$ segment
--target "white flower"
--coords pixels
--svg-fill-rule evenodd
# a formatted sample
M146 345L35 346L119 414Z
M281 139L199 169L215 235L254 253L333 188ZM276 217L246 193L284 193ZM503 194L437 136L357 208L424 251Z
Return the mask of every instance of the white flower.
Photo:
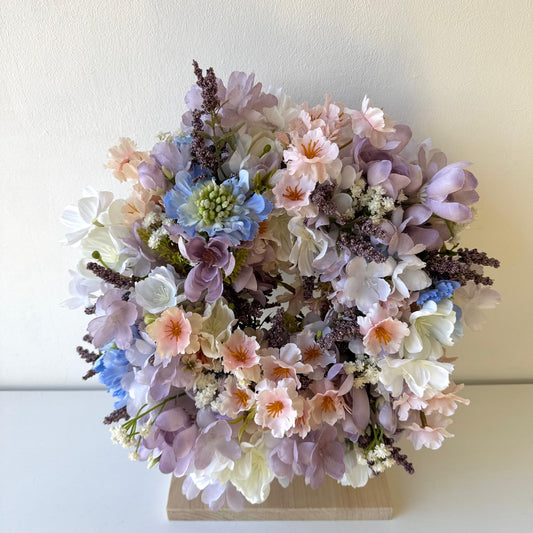
M408 298L411 292L421 290L431 285L431 279L423 269L425 267L425 263L416 256L406 256L401 262L397 264L392 275L393 286L404 298Z
M364 460L364 456L357 450L353 449L354 450L347 450L344 456L345 472L339 483L344 486L350 486L354 488L363 487L368 481L371 474L371 470Z
M264 502L268 497L270 493L270 485L275 476L273 472L267 465L265 458L266 447L261 439L256 441L252 439L253 442L245 442L241 443L242 457L236 461L233 470L229 476L230 481L245 498L252 504L258 504Z
M62 303L71 309L83 306L87 307L91 305L96 297L98 292L101 288L103 283L101 279L96 277L90 273L86 276L84 270L83 273L71 270L68 270L72 277L72 278L69 284L69 290L71 297Z
M174 269L171 265L157 267L152 270L146 279L140 281L135 284L135 301L147 311L151 313L159 313L170 307L176 306L177 300L177 295L176 274Z
M393 273L396 264L393 258L389 257L386 262L380 263L373 262L367 263L364 258L359 256L352 259L346 266L346 277L333 281L333 286L337 292L337 299L340 303L348 305L357 305L358 308L365 313L369 313L371 306L381 301L386 301L391 291L389 283L382 278L389 276Z
M381 368L380 381L384 386L394 397L398 397L402 394L404 381L412 392L421 399L429 386L439 391L444 390L450 383L449 375L453 370L453 365L446 363L442 363L435 361L419 359L393 359L385 356L379 363Z
M204 320L200 334L200 343L203 353L208 357L213 358L217 358L221 357L220 350L220 345L228 341L232 332L232 327L236 321L233 311L230 309L223 298L219 298L216 302L207 304L203 315Z
M501 298L498 292L484 285L476 285L473 281L469 281L466 285L461 287L454 292L454 301L461 309L463 314L462 319L468 327L475 331L481 330L486 321L483 310L495 308L500 302Z
M406 357L422 359L438 359L443 355L444 351L443 346L449 346L453 345L452 335L454 331L456 316L452 302L448 299L443 299L438 304L431 300L428 300L421 309L411 314L410 319L410 335L404 339L403 347Z
M69 246L81 240L93 227L95 222L99 223L99 217L109 206L113 199L113 194L107 191L97 192L89 186L83 190L83 197L78 201L77 205L70 205L64 211L61 217L61 221L73 231L66 234L65 241Z
M293 265L298 267L299 273L304 276L312 276L315 272L312 265L313 261L321 259L327 251L329 243L329 236L319 230L313 230L307 227L303 221L303 217L295 217L290 219L288 226L289 230L296 238L289 256L289 260Z

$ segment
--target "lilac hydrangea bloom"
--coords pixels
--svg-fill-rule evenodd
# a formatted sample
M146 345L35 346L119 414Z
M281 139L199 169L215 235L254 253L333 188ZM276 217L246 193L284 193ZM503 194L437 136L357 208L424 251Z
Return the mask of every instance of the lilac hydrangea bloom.
M326 425L320 430L311 432L306 440L299 447L299 452L303 461L306 465L305 476L305 480L313 489L317 488L325 479L326 475L338 480L341 479L345 472L344 457L344 446L337 440L337 430L335 426Z
M172 178L181 171L186 170L189 165L188 160L190 156L182 151L189 152L188 144L185 143L179 146L172 142L160 142L155 145L152 150L151 157L153 163L143 162L138 166L139 180L144 188L151 191L165 191L169 189L171 185L167 177Z
M89 322L88 327L88 332L93 338L93 343L95 347L100 348L114 340L118 348L125 349L129 347L133 338L132 328L138 317L138 313L136 305L130 302L122 300L123 291L116 289L110 289L106 294L98 299L96 305L96 314L101 315Z

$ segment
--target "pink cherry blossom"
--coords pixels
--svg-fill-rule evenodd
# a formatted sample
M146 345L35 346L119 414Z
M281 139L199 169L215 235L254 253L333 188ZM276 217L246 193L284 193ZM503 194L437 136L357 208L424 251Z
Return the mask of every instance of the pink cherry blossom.
M306 175L312 180L316 182L322 183L328 179L331 174L337 175L340 171L341 163L337 158L339 153L339 148L336 144L328 140L320 128L316 128L306 133L303 137L299 137L293 140L293 144L284 152L284 159L287 164L287 168L290 173L297 176Z
M302 355L297 345L293 343L288 343L279 350L279 356L276 350L266 350L263 352L269 354L261 357L261 363L265 377L270 380L276 382L285 379L290 379L294 380L298 389L301 385L296 373L304 374L308 374L313 371L313 367L309 364L305 364L301 362Z
M219 409L220 413L231 418L236 418L238 414L251 408L254 402L254 395L250 389L238 387L237 380L232 376L229 376L224 383L224 390L220 395L221 402Z
M241 330L236 330L231 336L227 342L222 345L221 352L223 359L224 371L230 372L240 368L248 369L253 367L259 363L259 356L257 351L260 347L255 337L249 337Z
M374 304L366 316L357 318L361 334L364 335L363 342L367 353L374 356L379 355L382 351L388 354L398 353L403 339L410 334L408 325L401 321L390 317L385 310L378 304Z
M185 353L186 349L189 345L192 331L191 323L186 316L182 309L175 307L170 307L163 312L162 315L146 328L149 335L156 342L156 350L161 358L170 358Z
M365 137L369 139L371 144L377 148L383 148L387 140L387 133L391 133L395 131L389 118L384 114L382 109L371 106L369 98L365 96L362 103L362 107L361 111L356 110L352 111L352 126L355 134L361 137Z
M420 450L423 446L433 450L440 448L445 438L450 438L454 436L446 430L446 427L452 423L452 419L446 419L437 415L433 415L427 418L427 424L424 426L414 422L406 427L406 436L413 443L415 450Z
M292 175L288 172L283 172L280 181L276 184L272 190L275 197L275 207L284 208L288 211L298 211L299 208L309 205L309 199L310 193L314 190L316 183L311 179L305 175L299 176Z
M270 429L273 436L279 438L283 438L286 432L294 426L297 418L302 411L302 406L297 394L294 380L280 380L277 384L268 380L264 380L256 386L256 395L257 409L254 420L261 427Z

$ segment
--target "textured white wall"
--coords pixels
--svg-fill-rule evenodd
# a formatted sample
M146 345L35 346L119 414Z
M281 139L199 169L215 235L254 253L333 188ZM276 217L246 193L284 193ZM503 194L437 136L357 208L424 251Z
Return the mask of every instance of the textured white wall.
M67 296L68 269L74 264L76 252L57 245L64 231L57 219L64 206L76 200L85 184L126 193L103 168L107 150L121 135L134 137L144 149L152 146L156 132L177 127L183 107L183 94L194 81L190 65L192 57L224 78L233 70L254 71L265 85L282 86L297 99L317 102L326 91L355 108L366 93L396 119L409 123L418 139L429 136L454 160L473 160L482 198L477 222L465 236L466 245L477 246L502 259L503 268L494 275L504 300L482 333L470 333L451 353L458 356L457 377L470 380L533 379L531 288L532 243L531 217L533 153L531 127L533 120L533 6L529 0L463 1L406 0L400 1L208 1L67 0L43 1L2 0L0 11L0 177L1 181L0 270L0 387L61 386L81 387L80 376L86 369L73 353L88 317L58 306Z

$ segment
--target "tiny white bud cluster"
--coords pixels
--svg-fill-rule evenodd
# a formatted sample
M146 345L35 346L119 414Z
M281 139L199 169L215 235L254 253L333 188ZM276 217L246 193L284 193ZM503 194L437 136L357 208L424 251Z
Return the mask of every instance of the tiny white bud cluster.
M128 435L128 431L120 424L114 424L110 426L111 440L114 444L118 444L125 448L130 448L136 444L136 440Z

